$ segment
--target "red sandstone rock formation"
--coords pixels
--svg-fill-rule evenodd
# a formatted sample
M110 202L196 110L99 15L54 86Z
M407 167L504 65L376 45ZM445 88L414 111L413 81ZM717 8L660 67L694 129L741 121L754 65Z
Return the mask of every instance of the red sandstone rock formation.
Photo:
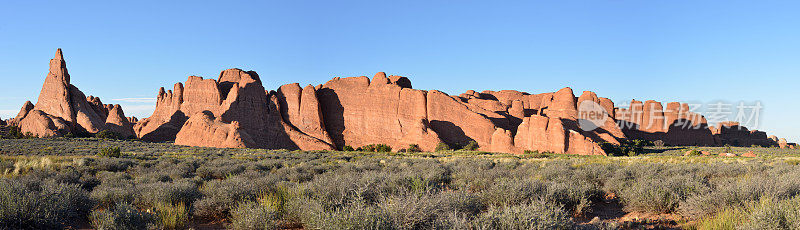
M16 117L12 119L9 123L14 126L18 126L22 119L26 117L28 113L34 109L34 105L29 101L26 101L20 110L20 111Z
M440 141L438 134L432 130L427 118L428 108L426 108L426 92L403 87L393 83L382 73L377 73L371 81L366 77L335 78L324 84L317 92L326 129L335 145L340 148L347 145L356 147L372 144L386 144L395 149L405 148L412 144L418 144L420 148L426 151L432 151Z
M740 126L739 122L727 121L725 122L719 122L716 127L711 127L711 131L720 141L719 145L748 146L756 145L765 147L778 145L778 142L768 137L766 133L758 130L748 130L746 127Z
M213 113L209 111L205 111L194 115L186 122L177 134L175 144L179 145L200 146L224 148L242 148L255 146L256 144L250 136L242 129L237 121L233 121L229 123L224 122L219 118L215 118Z
M28 102L10 123L23 125L23 131L29 131L41 136L54 136L82 130L93 132L106 129L125 135L133 134L146 141L173 141L177 144L216 147L241 147L299 149L309 150L342 148L346 145L357 147L370 144L387 144L397 151L415 143L428 152L441 142L460 147L474 140L485 151L520 153L526 150L575 154L605 154L598 143L605 142L616 144L625 139L665 140L669 145L712 145L730 141L731 131L724 127L710 129L704 117L690 111L687 104L668 103L664 109L659 101L631 101L631 108L614 108L614 102L587 90L577 99L569 87L552 93L532 94L512 90L475 92L471 90L458 96L451 96L439 91L413 90L410 79L378 73L371 81L367 77L335 78L322 85L301 87L297 84L282 85L275 93L265 90L256 72L231 69L223 71L217 80L191 76L184 84L176 83L171 90L160 89L157 98L157 106L152 116L141 120L125 117L120 106L103 104L99 98L86 96L69 83L69 77L60 49L51 65L37 106ZM587 101L594 102L608 113L605 124L596 129L586 130L579 127L579 104ZM746 131L748 136L777 142L777 138L771 140L761 131Z
M643 103L632 99L629 109L622 108L616 109L616 119L626 136L631 139L656 140L661 140L670 145L682 146L684 145L707 146L712 146L717 144L714 136L710 130L706 120L702 115L694 113L689 110L688 104L675 102L668 103L665 109L660 102L650 100Z
M319 149L334 149L329 143L301 132L283 120L280 113L281 107L275 98L266 92L258 75L253 71L246 72L239 69L229 69L222 72L217 80L203 78L191 75L185 85L176 83L173 90L165 92L163 88L158 92L156 108L153 115L138 122L134 129L138 137L150 141L174 141L179 144L215 147L221 146L233 147L304 149L310 150ZM207 139L225 137L224 142L211 144ZM184 132L183 128L192 128Z
M107 118L105 124L106 128L111 131L117 133L126 138L135 136L133 129L133 125L124 115L122 108L118 103L114 105L110 105L107 114Z
M71 132L82 132L95 133L107 129L124 134L133 134L132 130L122 122L117 122L117 117L125 117L120 107L115 112L114 117L109 121L116 126L112 128L107 128L108 106L101 104L100 99L92 96L87 97L76 87L70 84L70 77L61 50L57 49L54 59L50 59L49 72L45 80L36 106L27 101L12 123L20 126L22 132L29 132L39 137L64 135Z

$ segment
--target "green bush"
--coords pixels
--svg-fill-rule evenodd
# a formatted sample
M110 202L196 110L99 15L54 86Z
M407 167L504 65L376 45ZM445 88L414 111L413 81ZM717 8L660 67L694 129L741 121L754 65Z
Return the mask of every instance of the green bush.
M361 150L359 151L370 152L391 152L392 150L393 149L389 146L385 144L371 144L369 145L363 146L359 148Z
M538 151L532 150L525 150L523 154L528 157L535 158L545 158L549 157L549 154L547 153L543 153Z
M98 156L105 157L107 157L118 158L122 156L121 151L119 147L103 147L98 154Z
M355 150L352 146L346 145L345 145L342 150L345 151L355 151Z
M479 147L478 143L476 141L472 140L461 149L463 150L470 151L474 151L478 149Z
M26 133L22 133L20 127L14 126L7 126L8 130L7 131L4 135L0 136L2 140L3 139L19 139L31 138L35 137L30 132Z
M618 145L612 143L604 142L599 143L600 147L610 156L633 156L638 155L644 153L644 146L653 146L652 142L641 140L633 140L631 141L623 141Z
M94 135L95 137L103 139L122 139L120 134L118 134L109 130L102 130Z
M447 144L442 142L441 142L436 146L435 151L438 152L445 151L449 151L453 149Z

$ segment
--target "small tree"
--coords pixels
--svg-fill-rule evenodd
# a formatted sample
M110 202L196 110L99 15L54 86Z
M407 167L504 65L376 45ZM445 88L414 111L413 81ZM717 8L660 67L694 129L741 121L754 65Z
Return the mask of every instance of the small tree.
M377 144L375 148L376 152L391 152L392 150L392 149L389 145L383 144Z
M451 149L449 145L445 143L441 142L436 146L435 150L436 152L445 151L450 151Z
M461 149L469 151L474 151L478 149L479 147L478 143L476 141L472 140L471 141Z

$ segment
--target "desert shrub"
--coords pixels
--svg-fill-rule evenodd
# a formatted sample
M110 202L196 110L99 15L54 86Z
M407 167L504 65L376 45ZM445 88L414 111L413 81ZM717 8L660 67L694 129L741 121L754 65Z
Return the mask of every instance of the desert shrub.
M549 157L548 153L544 153L534 150L525 150L523 154L528 157L535 158L545 158Z
M662 140L656 140L654 141L653 142L653 146L658 147L665 147L665 142Z
M369 205L362 200L354 200L338 208L325 208L326 205L316 199L308 197L300 197L297 199L293 199L289 204L294 213L292 214L308 229L349 229L353 230L360 229L391 229L392 224L388 215L378 208L372 205Z
M519 205L493 208L478 216L472 223L474 229L507 229L511 230L534 229L573 229L575 226L568 213L558 206L542 202L533 202Z
M149 213L138 210L136 207L126 203L118 203L107 209L101 209L93 211L90 218L93 227L97 229L112 230L117 230L150 229L155 227L156 216Z
M781 201L777 201L772 199L762 199L753 209L743 227L743 229L791 229L795 230L800 229L800 197L793 198Z
M364 146L363 146L358 149L362 149L359 151L370 152L391 152L392 150L393 149L389 146L385 144L372 144Z
M101 171L118 172L127 170L130 167L137 164L131 160L127 159L113 158L98 158L89 165L93 166L96 170Z
M693 149L688 152L687 156L702 156L702 155L701 151L700 151L696 149Z
M7 132L3 135L2 135L0 139L16 139L31 138L34 136L30 133L23 133L21 132L21 128L16 126L9 126Z
M418 146L420 145L414 144L410 144L408 148L407 147L406 152L413 153L422 152L422 149Z
M169 204L175 205L180 204L190 204L200 197L201 195L196 184L188 181L181 181L172 183L164 182L160 182L145 184L140 184L136 185L137 190L139 190L141 194L137 202L140 207L154 207L154 205Z
M262 229L267 230L278 229L280 226L280 222L278 212L268 206L261 205L259 202L243 202L237 205L231 212L231 228L236 229L244 229L249 230Z
M631 211L640 211L658 213L670 213L676 210L681 202L691 195L708 192L709 188L703 183L701 178L694 177L690 175L683 176L653 177L638 178L632 184L619 190L617 194L625 206L625 209Z
M700 193L690 197L680 204L680 213L690 218L697 218L709 216L720 210L744 207L750 203L765 199L778 200L785 200L800 195L800 181L794 180L800 173L795 169L790 169L782 167L775 167L763 172L755 172L729 173L732 178L725 178L719 179L714 183L714 187L709 193ZM737 175L748 175L742 178L734 177Z
M103 147L98 154L98 156L105 157L110 157L117 158L121 157L121 152L119 147Z
M482 200L493 207L500 207L517 205L530 202L535 198L539 198L547 189L545 185L541 182L533 180L520 180L508 178L500 178L495 181L493 186L483 191L481 194Z
M198 200L194 203L194 214L199 217L207 219L212 219L225 218L229 216L231 210L240 202L255 200L266 186L258 181L251 180L243 177L235 177L225 180L216 180L208 181L200 188L203 198Z
M82 190L78 185L62 184L50 181L22 180L14 180L0 179L0 229L56 229L65 228L64 224L73 223L86 216L91 209L92 203L86 191Z
M395 195L382 199L377 206L381 213L385 214L391 224L391 229L439 229L448 228L449 221L443 222L439 220L447 218L451 214L455 214L465 216L473 216L481 212L485 207L478 197L474 195L462 192L441 192L441 193L418 195Z
M139 194L133 184L131 183L120 182L116 183L110 182L112 183L104 183L96 187L92 190L90 194L90 198L96 203L99 208L103 209L107 209L112 207L117 204L122 203L132 203L138 198Z
M435 149L436 152L447 151L453 150L452 149L448 144L441 142L439 143L438 143Z
M109 130L102 130L94 135L95 137L103 139L120 139L125 138L120 135L120 134L113 132Z
M189 207L182 202L174 203L163 202L159 202L154 205L154 209L160 223L159 224L161 228L166 229L184 229L188 226L189 218Z
M462 150L473 151L477 150L479 147L478 143L476 141L472 140L471 139L462 149Z
M581 215L588 210L591 205L592 200L596 200L600 198L603 192L596 185L583 181L564 181L562 182L554 182L548 183L546 191L542 199L550 203L554 203L559 205L566 211L576 215Z
M199 166L196 170L196 175L206 180L211 179L221 179L233 176L240 174L246 170L249 162L227 158L217 158Z
M653 144L652 142L641 140L633 140L629 141L625 140L627 141L623 141L618 145L606 142L601 142L600 146L608 155L615 156L633 156L638 155L644 153L644 146L652 146Z
M346 145L341 149L344 151L355 151L355 150L352 146Z

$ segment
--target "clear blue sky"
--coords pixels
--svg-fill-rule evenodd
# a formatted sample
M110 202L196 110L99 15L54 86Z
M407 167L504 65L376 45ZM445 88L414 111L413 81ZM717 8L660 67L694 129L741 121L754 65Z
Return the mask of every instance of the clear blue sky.
M159 87L168 87L193 75L216 78L222 69L237 68L257 71L269 90L287 83L320 84L335 76L370 76L379 71L410 77L416 89L438 89L454 95L470 89L514 89L533 93L550 92L569 85L577 92L591 90L618 103L631 100L686 101L706 104L718 101L735 103L760 101L763 106L760 129L800 142L799 102L800 69L800 1L608 1L529 1L496 3L488 1L347 1L94 1L51 1L2 1L0 8L0 118L15 115L25 100L35 101L56 48L63 48L73 83L86 93L101 97L105 103L121 103L129 116L149 117L154 103L150 100L133 100L129 98L154 98Z

